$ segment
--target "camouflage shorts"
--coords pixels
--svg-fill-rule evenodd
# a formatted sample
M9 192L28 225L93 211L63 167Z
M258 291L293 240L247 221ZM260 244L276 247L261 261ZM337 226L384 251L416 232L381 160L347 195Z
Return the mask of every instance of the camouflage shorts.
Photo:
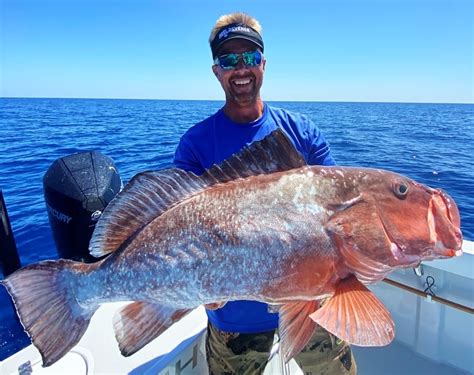
M241 333L224 332L209 324L207 332L206 351L210 375L249 374L261 374L265 369L274 340L275 330L258 333L247 334ZM303 350L295 359L305 375L335 375L344 374L356 375L356 365L349 346L321 328L318 328L310 341Z

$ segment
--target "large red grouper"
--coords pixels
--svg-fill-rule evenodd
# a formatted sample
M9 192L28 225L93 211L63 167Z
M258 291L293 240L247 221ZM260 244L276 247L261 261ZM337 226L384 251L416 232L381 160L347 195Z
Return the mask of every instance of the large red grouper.
M400 175L383 170L342 167L308 166L284 133L278 129L261 141L253 143L218 166L212 167L201 176L178 169L147 172L136 175L108 206L98 223L91 242L91 254L98 257L111 254L97 263L87 264L66 260L46 261L24 267L2 281L13 299L22 324L41 354L46 367L62 357L79 341L100 304L115 301L134 301L118 311L114 319L114 329L122 354L131 355L162 333L168 327L192 309L203 304L217 308L229 300L254 300L276 305L279 315L280 349L286 361L295 356L308 341L318 324L350 344L365 346L381 346L390 343L394 336L394 324L388 311L365 285L379 281L396 268L417 266L422 260L448 258L461 254L462 237L459 212L453 200L443 191L429 188Z

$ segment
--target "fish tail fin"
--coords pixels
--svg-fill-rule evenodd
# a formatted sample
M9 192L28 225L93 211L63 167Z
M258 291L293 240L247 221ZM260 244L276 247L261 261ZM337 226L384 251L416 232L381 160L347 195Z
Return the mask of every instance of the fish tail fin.
M88 265L67 260L60 260L56 261L45 261L25 267L17 271L1 282L6 288L12 298L21 323L42 356L43 366L49 366L65 355L70 349L76 345L87 329L91 317L97 308L85 308L78 304L72 293L71 288L67 285L77 272L88 268Z

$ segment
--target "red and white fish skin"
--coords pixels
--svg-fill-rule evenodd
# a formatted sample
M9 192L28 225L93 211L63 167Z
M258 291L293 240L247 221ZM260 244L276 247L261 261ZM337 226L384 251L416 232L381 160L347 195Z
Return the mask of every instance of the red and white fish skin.
M98 266L91 266L90 276L78 280L77 297L83 304L128 299L158 302L180 308L221 301L246 299L275 303L294 300L312 300L333 294L338 281L354 273L363 283L377 282L395 268L416 266L421 260L454 256L461 247L462 239L457 208L445 193L425 187L406 178L386 171L351 168L307 166L293 171L257 176L211 187L172 208L150 223L123 249L113 254ZM408 190L402 194L399 190L402 185Z

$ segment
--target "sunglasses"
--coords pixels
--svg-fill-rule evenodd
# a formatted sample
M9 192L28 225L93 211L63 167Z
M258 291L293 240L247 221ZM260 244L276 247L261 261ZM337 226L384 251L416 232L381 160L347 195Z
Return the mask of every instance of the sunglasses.
M236 68L241 58L247 67L254 67L260 65L262 58L262 53L258 50L255 51L252 51L240 53L234 53L218 56L214 61L215 64L220 66L223 70L231 70Z

